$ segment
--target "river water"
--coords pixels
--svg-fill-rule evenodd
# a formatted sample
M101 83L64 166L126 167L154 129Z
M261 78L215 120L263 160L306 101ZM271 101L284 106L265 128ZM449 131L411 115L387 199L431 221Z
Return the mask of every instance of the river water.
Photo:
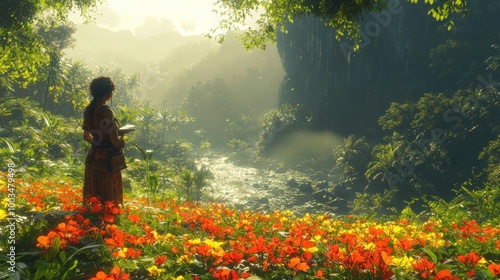
M307 174L293 170L279 172L249 166L245 166L234 164L227 156L206 156L198 159L197 164L207 169L212 173L212 177L208 181L208 186L204 188L205 201L212 202L221 203L239 210L258 211L269 213L269 212L290 210L297 215L302 215L306 213L324 213L329 212L327 208L321 204L315 203L310 194L302 192L297 188L291 188L287 182L292 179L298 182L314 182Z

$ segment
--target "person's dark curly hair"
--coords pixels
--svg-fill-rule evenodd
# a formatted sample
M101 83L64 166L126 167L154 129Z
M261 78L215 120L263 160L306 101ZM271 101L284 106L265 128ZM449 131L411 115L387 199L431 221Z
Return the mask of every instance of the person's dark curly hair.
M115 86L111 78L102 76L92 80L90 84L90 92L94 99L101 99L103 98L112 96L113 93L115 89Z

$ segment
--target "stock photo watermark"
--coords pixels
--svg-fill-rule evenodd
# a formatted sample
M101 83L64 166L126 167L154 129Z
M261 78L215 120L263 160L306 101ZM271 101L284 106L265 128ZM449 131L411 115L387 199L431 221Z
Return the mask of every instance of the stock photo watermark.
M468 96L459 104L455 104L449 109L444 112L442 118L447 123L454 123L450 130L458 130L462 125L463 121L471 117L479 108L479 100L488 100L499 94L498 89L500 85L500 82L492 80L491 76L487 79L481 75L478 78L479 83L475 89L473 94ZM414 144L418 147L418 156L408 158L401 156L398 160L399 164L397 174L392 172L387 172L383 174L383 178L389 185L390 189L395 189L397 183L403 182L411 176L415 175L415 168L418 164L419 159L423 158L425 150L433 143L440 144L445 142L448 137L447 131L439 126L430 131L431 138L417 139ZM471 109L469 113L462 109L467 107Z
M7 196L8 200L7 209L7 240L8 246L7 251L8 273L15 273L16 263L16 232L17 227L16 210L16 194L15 175L16 171L15 168L15 164L9 162L8 166L7 183Z

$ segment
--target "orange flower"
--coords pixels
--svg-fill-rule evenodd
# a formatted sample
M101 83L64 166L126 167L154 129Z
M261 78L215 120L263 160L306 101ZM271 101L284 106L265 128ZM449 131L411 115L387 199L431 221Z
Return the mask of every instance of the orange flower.
M445 269L438 272L437 275L432 279L437 280L460 280L459 278L455 277L452 275L450 270Z
M42 235L37 238L38 243L36 246L43 249L49 249L53 241L53 238L49 238L49 234L54 232L50 232L47 236Z
M121 271L120 267L116 266L111 270L112 271L108 274L107 274L102 271L97 272L96 277L91 278L91 280L125 280L129 279L129 274L125 273L121 273Z
M60 241L60 249L64 249L66 246L66 241L59 236L57 232L53 231L51 231L46 235L48 236L39 236L37 239L38 243L36 246L42 249L47 250L51 247L53 243L55 238L59 237Z
M171 252L175 254L179 253L179 249L178 248L174 246L174 247L171 248Z
M388 255L386 251L383 251L379 254L381 254L381 257L383 261L386 265L392 265L393 261L393 256Z
M108 224L107 228L110 232L111 236L111 238L105 238L104 240L110 249L112 249L116 247L124 247L124 240L125 236L123 232L122 231L118 229L116 225L113 225L109 226Z
M303 272L307 272L309 269L310 268L308 264L303 262L302 263L300 258L292 258L287 264L288 267L294 270L294 272L303 271Z
M488 267L488 268L494 276L500 276L500 264L490 264Z
M130 214L129 216L128 214L128 219L134 223L134 224L138 224L140 221L140 217L134 214Z
M398 240L397 245L400 248L405 251L406 251L412 248L414 243L409 240L404 238L402 238Z
M326 255L328 258L328 260L333 261L340 262L340 260L344 257L337 244L334 244L328 248L328 252L327 250Z
M137 258L143 253L139 250L135 250L134 248L128 248L127 253L126 251L126 256L129 258Z

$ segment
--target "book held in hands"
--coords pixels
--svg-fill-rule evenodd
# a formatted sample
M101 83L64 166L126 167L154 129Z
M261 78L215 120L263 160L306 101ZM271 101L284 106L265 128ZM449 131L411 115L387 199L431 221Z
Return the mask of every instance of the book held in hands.
M129 124L128 124L124 126L119 128L119 133L122 134L128 133L134 131L135 131L135 125Z

